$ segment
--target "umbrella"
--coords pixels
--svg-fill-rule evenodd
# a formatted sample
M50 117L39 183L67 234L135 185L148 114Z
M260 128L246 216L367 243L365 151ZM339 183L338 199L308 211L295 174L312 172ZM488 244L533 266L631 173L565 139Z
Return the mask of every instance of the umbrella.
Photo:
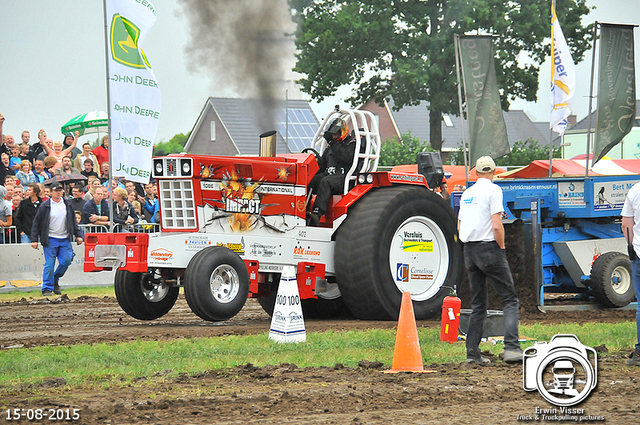
M70 173L72 174L67 174L57 175L51 178L44 181L43 184L46 185L50 185L55 182L64 183L80 182L84 182L88 180L84 175L75 173Z
M106 133L108 130L108 113L101 111L92 111L75 117L61 127L61 131L64 135L68 132L72 132L79 131L80 136L92 133Z

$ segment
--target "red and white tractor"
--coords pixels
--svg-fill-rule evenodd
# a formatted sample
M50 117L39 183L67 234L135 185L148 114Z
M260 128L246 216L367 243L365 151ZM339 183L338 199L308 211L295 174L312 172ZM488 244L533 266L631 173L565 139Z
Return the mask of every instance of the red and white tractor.
M285 266L295 266L302 309L306 317L334 317L347 311L361 319L396 320L403 291L410 291L418 320L439 314L443 298L451 293L463 276L462 257L456 231L456 217L449 203L428 188L442 180L439 156L418 155L430 163L419 165L419 169L432 168L428 173L377 172L381 143L375 116L366 110L335 110L327 116L315 135L312 152L262 157L229 157L183 154L153 158L153 177L157 180L161 220L161 233L97 233L85 235L85 271L118 269L115 275L115 294L122 309L132 317L143 320L157 319L171 310L182 286L191 310L204 320L219 321L231 318L241 310L248 297L256 298L268 313L272 313L281 272ZM338 117L345 119L353 133L356 145L353 164L346 174L343 194L333 196L318 228L305 225L308 205L313 199L306 187L318 169L317 155L321 155L327 145L322 136L324 125Z

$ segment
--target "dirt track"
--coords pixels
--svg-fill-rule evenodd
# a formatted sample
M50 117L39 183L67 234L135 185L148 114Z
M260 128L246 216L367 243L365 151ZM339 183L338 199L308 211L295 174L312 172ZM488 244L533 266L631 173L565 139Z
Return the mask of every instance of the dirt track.
M323 368L301 369L294 365L269 366L258 368L248 365L228 370L209 372L195 376L164 377L161 371L155 376L140 377L134 384L122 387L116 384L99 391L65 387L63 379L51 379L15 394L0 393L0 407L4 409L14 407L79 408L80 419L74 423L107 424L148 423L152 424L273 423L517 423L517 415L534 415L536 408L551 408L537 392L527 393L522 388L522 367L507 365L494 358L494 363L485 369L456 364L428 365L435 373L422 375L406 374L389 375L380 373L373 365L363 362L361 367L352 369L333 365ZM240 314L225 323L206 323L191 313L182 295L172 311L162 319L151 322L139 322L122 313L114 298L69 300L64 297L56 302L28 301L0 304L0 348L5 349L13 346L64 345L95 342L119 342L139 339L160 340L267 332L269 319L255 300L250 300ZM623 353L609 353L599 364L599 386L580 407L589 415L602 416L611 424L637 424L639 416L640 368L624 367ZM523 311L523 322L543 322L547 323L634 320L634 311L555 312L546 314ZM340 329L393 328L396 322L373 322L353 320L306 321L307 332ZM439 321L419 321L417 326L438 327Z

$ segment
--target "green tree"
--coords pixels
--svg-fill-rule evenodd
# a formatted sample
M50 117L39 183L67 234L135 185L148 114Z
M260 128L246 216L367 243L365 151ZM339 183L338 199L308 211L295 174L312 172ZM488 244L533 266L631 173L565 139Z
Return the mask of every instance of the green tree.
M442 145L441 122L443 113L458 115L455 61L453 34L473 33L498 35L495 41L495 55L497 76L503 109L508 110L509 101L519 98L535 102L538 85L539 66L550 54L550 4L548 0L427 0L289 0L298 26L295 43L299 51L295 70L306 76L299 81L303 91L318 101L332 95L343 85L356 85L355 91L348 101L354 106L373 99L380 103L393 97L394 109L429 101L430 144L439 151ZM585 0L565 0L557 3L557 13L575 63L580 62L591 45L592 25L583 28L580 20L590 12Z
M525 141L519 141L514 144L509 154L495 160L497 166L526 166L535 160L549 160L549 145L540 145L540 143L530 138ZM451 164L456 165L464 165L462 146L459 146L457 150L451 153L449 159ZM561 148L554 148L553 158L561 158Z
M422 142L416 137L412 137L411 133L401 135L399 140L396 136L393 140L388 140L382 145L379 164L383 166L390 166L406 164L416 164L417 152L434 151L428 143Z
M155 145L153 151L153 156L162 156L167 155L173 153L179 153L183 151L186 142L189 136L190 132L186 134L180 133L175 134L169 141L162 141Z

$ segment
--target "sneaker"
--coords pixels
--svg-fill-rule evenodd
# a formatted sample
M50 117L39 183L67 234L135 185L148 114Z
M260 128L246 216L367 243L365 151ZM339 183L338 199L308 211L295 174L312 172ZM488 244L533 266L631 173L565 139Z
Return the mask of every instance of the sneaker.
M45 290L41 292L44 297L52 296L53 294L53 292L49 290Z
M628 357L626 361L626 365L631 366L640 366L640 352L636 348Z
M523 361L523 351L520 349L517 349L513 350L505 350L503 360L507 363L522 363Z
M58 281L58 277L54 276L54 286L53 293L57 295L61 295L61 292Z
M489 359L481 356L480 358L467 358L466 361L467 364L474 364L482 366L488 365L492 362Z

